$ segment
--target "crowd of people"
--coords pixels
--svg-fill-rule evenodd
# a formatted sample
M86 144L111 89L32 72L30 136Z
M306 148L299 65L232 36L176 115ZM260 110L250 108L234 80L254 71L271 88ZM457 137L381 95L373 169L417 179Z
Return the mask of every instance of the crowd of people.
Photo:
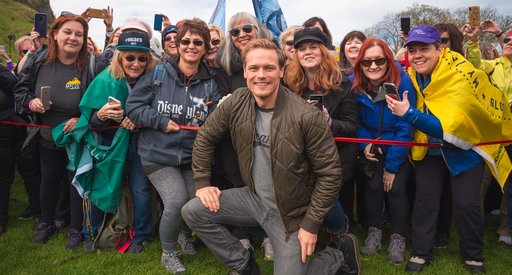
M7 232L10 189L17 169L26 187L29 204L19 218L36 220L34 243L44 244L59 230L69 226L66 248L94 251L106 220L117 212L125 185L130 191L133 216L126 253L141 253L156 230L161 244L161 264L169 274L184 274L187 269L180 258L197 254L193 232L233 274L260 274L259 267L252 255L251 238L261 237L265 260L274 262L274 274L361 274L359 255L375 255L388 243L388 260L392 263L406 262L406 272L421 271L433 261L433 247L445 247L449 241L452 216L457 225L462 263L471 273L483 273L484 202L489 185L498 184L502 188L499 241L512 247L512 186L509 182L511 145L499 143L481 144L489 141L511 140L512 62L512 30L505 31L488 19L478 25L456 26L448 22L413 27L408 33L399 32L404 47L395 55L385 41L354 30L343 36L338 56L333 56L333 36L323 18L311 17L301 26L291 26L277 38L251 14L239 11L228 21L227 32L198 18L184 19L174 24L164 15L160 41L148 23L138 18L129 18L119 27L113 28L113 10L104 9L106 33L104 47L99 47L88 35L89 10L79 15L65 11L53 22L46 38L33 29L14 43L21 62L14 64L3 49L0 53L7 65L0 65L0 172L0 234ZM495 34L501 50L478 42L482 31ZM367 234L361 246L350 230L359 225ZM312 262L306 259L314 254L322 227L327 238ZM360 138L360 142L335 142L333 137ZM383 240L383 227L390 225L389 242ZM406 247L408 237L413 248L409 260Z

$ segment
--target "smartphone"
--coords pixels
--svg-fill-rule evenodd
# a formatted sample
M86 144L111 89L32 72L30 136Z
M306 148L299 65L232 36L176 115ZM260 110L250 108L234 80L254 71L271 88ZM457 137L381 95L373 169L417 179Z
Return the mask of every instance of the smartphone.
M470 6L469 9L469 22L470 26L475 27L479 27L480 25L480 6Z
M401 100L395 84L391 83L383 83L383 86L385 90L386 94L387 95L391 97L396 100Z
M39 37L46 37L47 33L48 18L46 13L42 13L36 12L34 18L34 29L39 33Z
M318 107L321 111L323 107L323 96L321 95L311 95L310 94L309 99L316 107Z
M48 110L50 109L51 93L51 87L49 86L42 86L41 89L40 100L41 100L43 104L44 110Z
M154 17L154 30L161 31L162 29L163 18L162 15L158 14L155 14Z
M117 104L121 105L121 102L117 99L111 96L109 96L108 99L108 103L112 105Z
M97 9L89 8L88 11L87 15L92 18L99 18L104 19L106 16L105 11L102 9Z
M410 18L408 17L404 17L400 18L401 29L404 35L407 36L410 30L411 25L410 24Z

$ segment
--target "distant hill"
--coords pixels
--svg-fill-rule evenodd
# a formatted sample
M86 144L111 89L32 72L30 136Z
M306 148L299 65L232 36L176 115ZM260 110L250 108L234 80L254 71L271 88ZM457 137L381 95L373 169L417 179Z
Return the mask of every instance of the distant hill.
M49 16L49 21L52 22L55 18L48 0L0 0L2 8L0 10L0 44L5 46L6 50L14 61L18 60L17 54L14 48L14 42L20 37L27 34L31 31L34 21L34 14L36 11L41 12L46 12ZM8 37L10 34L14 35L14 38L10 44ZM11 52L8 51L11 46Z

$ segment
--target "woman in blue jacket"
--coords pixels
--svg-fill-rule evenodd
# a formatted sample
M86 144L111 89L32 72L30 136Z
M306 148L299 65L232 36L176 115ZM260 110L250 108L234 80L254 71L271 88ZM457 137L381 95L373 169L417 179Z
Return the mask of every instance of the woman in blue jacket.
M389 248L388 260L395 263L402 262L405 256L405 237L408 223L409 211L409 204L406 189L408 167L407 162L408 147L391 145L385 145L363 144L358 145L360 152L364 153L366 173L365 208L369 227L362 253L368 255L377 253L381 248L382 231L380 230L382 211L385 192L388 196L390 209L392 233ZM353 88L357 94L358 110L361 122L357 134L359 138L407 141L412 141L412 128L389 110L386 105L383 83L391 83L397 88L400 99L406 90L413 91L411 80L394 60L393 55L388 46L380 39L371 38L364 41L354 67L354 77ZM410 101L415 102L415 98L411 96Z

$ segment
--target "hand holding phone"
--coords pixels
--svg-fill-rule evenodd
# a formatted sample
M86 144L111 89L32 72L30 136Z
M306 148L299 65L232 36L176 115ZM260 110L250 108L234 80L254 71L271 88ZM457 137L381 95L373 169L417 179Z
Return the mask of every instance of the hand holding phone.
M109 96L108 100L108 104L111 105L120 105L118 106L120 107L115 109L120 109L121 103L119 100L111 96Z
M89 17L93 18L97 18L104 19L106 16L105 10L101 9L97 9L89 8L87 14Z
M50 109L51 99L51 87L49 86L42 86L41 88L41 92L40 99L43 105L43 107L45 111Z
M410 24L410 18L408 17L402 17L400 20L401 25L401 29L404 35L404 36L408 36L408 34L410 30L411 25Z
M401 101L400 97L395 84L393 83L383 83L383 88L385 89L386 95L387 95L396 100Z
M321 95L310 95L309 98L310 103L312 103L321 110L322 110L323 106L323 96Z
M160 31L162 30L163 16L160 14L155 14L154 17L154 30Z
M46 37L47 35L47 26L48 22L47 15L46 13L42 13L36 12L34 18L34 30L39 33L39 37Z
M471 27L479 27L480 25L480 6L470 6L469 9L469 23Z

